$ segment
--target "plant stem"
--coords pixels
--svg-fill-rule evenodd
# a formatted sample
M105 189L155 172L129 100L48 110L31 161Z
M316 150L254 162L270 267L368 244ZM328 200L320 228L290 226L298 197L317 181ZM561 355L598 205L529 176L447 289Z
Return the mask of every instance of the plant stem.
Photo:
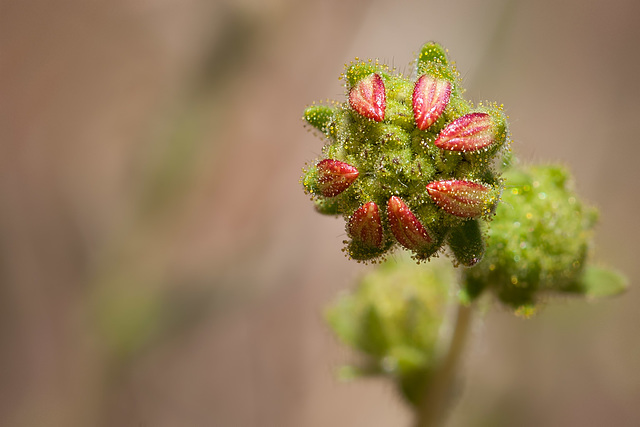
M458 304L454 328L450 336L445 339L436 369L429 381L421 402L416 408L416 420L415 427L433 427L441 425L445 420L453 395L453 387L458 366L468 337L472 319L473 305Z

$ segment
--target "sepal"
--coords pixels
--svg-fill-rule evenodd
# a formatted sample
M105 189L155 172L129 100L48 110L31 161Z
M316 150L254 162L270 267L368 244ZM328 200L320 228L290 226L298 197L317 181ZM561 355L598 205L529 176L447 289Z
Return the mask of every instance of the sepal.
M480 262L484 255L485 249L485 245L479 222L476 220L472 219L463 222L460 226L452 229L448 238L448 244L456 259L460 264L467 267L471 267Z
M317 129L323 133L328 134L330 133L330 125L333 119L334 113L334 108L324 105L314 105L305 109L304 116L304 120L312 126Z

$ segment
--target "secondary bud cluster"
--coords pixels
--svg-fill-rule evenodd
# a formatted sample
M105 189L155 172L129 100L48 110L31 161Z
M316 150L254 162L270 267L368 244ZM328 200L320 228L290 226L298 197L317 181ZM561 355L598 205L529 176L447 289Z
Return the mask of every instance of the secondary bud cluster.
M468 300L473 300L485 290L491 290L498 299L521 314L530 315L539 303L551 294L566 294L581 295L593 293L589 283L589 276L584 274L598 211L581 201L574 191L570 175L566 168L550 165L534 167L512 167L504 172L510 186L503 196L504 200L497 208L495 219L487 233L489 242L484 260L475 268L464 271L463 289ZM608 279L602 276L598 278L600 288Z
M313 105L305 111L304 119L327 138L321 158L305 168L302 181L306 191L313 196L318 212L344 216L347 223L347 252L355 260L377 259L395 245L410 249L419 260L429 258L447 243L459 263L471 265L480 259L484 250L480 222L490 219L502 191L502 181L493 166L509 144L506 118L501 108L495 105L474 105L463 98L458 74L453 64L449 63L443 47L430 42L422 47L415 64L416 78L406 78L373 61L351 63L343 76L346 81L347 102L328 105Z

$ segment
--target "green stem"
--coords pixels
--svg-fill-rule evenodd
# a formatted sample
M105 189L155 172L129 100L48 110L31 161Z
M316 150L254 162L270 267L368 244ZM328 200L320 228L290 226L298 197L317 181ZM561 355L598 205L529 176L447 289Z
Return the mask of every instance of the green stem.
M449 338L444 343L437 367L429 381L421 402L416 408L416 420L415 427L433 427L441 425L445 420L453 396L453 387L458 366L468 337L472 319L473 305L458 304L454 328Z

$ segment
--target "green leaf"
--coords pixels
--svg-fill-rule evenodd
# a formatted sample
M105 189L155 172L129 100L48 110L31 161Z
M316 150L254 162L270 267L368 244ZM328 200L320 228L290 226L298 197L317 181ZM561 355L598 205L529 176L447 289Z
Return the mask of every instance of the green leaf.
M357 308L354 299L351 295L344 295L337 302L326 311L326 318L329 324L340 340L351 347L358 348L358 334L359 334L357 322Z
M626 277L620 273L614 270L598 266L588 266L581 278L581 287L583 288L585 296L592 298L598 298L614 296L620 294L626 290L628 286L628 281Z

